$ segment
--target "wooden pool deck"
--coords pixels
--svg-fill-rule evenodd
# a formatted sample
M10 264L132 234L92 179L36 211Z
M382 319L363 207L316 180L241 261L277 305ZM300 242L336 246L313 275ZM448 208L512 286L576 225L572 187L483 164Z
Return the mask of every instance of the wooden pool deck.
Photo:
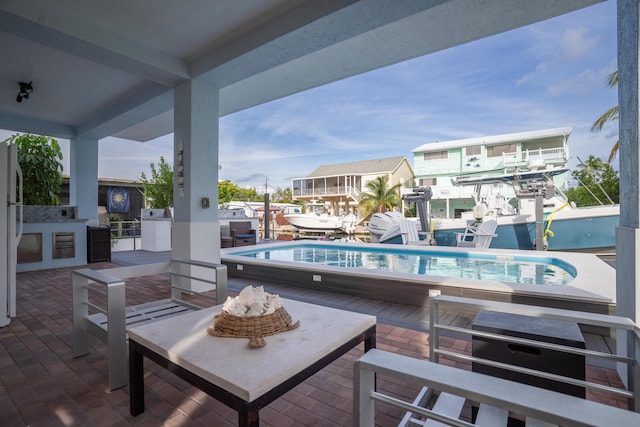
M265 290L283 297L366 314L375 315L380 323L401 327L423 332L429 332L429 308L390 303L373 298L366 298L302 288L295 286L290 286L284 283L276 283L243 278L229 278L229 291L238 292L248 285L257 286L264 286ZM169 252L127 251L112 253L112 263L120 265L131 265L167 261L171 258ZM475 313L447 313L447 320L461 326L469 326Z
M230 277L229 282L229 289L231 293L237 293L247 286L263 286L267 292L287 298L376 316L379 323L425 333L429 333L429 321L430 311L427 304L420 307L409 305L392 303L374 298L367 298L343 294L322 291L287 285L284 281L277 283L244 278ZM132 265L168 261L171 255L169 252L128 251L112 253L112 262L119 265ZM466 328L470 327L477 313L475 312L446 311L441 314L442 322L455 326ZM583 333L587 346L594 350L611 352L615 347L615 343L611 338L593 334ZM603 364L599 361L594 363Z

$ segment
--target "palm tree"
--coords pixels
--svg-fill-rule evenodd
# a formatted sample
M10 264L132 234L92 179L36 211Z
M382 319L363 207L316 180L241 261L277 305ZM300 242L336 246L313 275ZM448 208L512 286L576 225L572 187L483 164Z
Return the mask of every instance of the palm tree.
M359 206L363 209L364 217L365 218L375 212L383 212L387 209L391 209L395 206L399 204L400 199L398 191L402 184L397 184L388 189L388 178L386 175L378 177L374 180L367 182L366 186L369 191L361 193L360 197Z
M618 120L619 106L614 106L608 110L595 121L591 128L591 132L596 132L601 131L606 123ZM608 86L611 88L617 87L618 83L618 72L617 70L608 75L607 82ZM618 151L619 147L619 141L617 141L612 148L608 160L609 164L615 157Z

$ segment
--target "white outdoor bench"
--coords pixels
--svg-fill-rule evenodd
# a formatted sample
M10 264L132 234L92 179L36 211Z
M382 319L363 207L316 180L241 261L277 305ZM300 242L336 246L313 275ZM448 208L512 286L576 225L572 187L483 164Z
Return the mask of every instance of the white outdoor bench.
M135 326L203 308L183 299L183 294L199 296L213 300L211 305L223 303L227 297L227 269L225 265L192 260L176 259L168 262L122 267L101 270L81 269L72 272L73 324L73 357L79 357L89 353L89 334L96 336L108 345L109 387L113 390L127 385L128 380L127 365L127 331L130 326ZM171 298L128 307L126 305L125 281L130 278L154 275L171 274ZM102 304L95 301L100 298L104 299ZM215 289L215 298L210 294Z
M636 393L640 386L640 328L628 318L543 307L481 300L450 296L439 296L432 299L430 314L429 361L422 360L379 350L371 350L356 363L354 369L354 426L374 426L375 402L396 407L406 411L399 423L401 427L420 425L443 425L468 426L473 425L496 426L507 425L509 417L524 420L527 426L640 426L640 402ZM514 348L519 346L580 356L616 368L627 388L620 388L525 366L520 359L510 363L466 353L461 349L442 348L440 341L445 334L472 341L477 337ZM487 311L502 313L575 323L583 330L607 333L619 340L624 339L626 346L619 346L612 355L609 349L586 349L505 333L491 332L468 325L450 325L442 318L451 318L450 313ZM565 394L483 373L447 366L440 363L442 358L490 367L582 388L604 392L627 399L629 410L589 401L575 395ZM390 394L385 394L376 389L376 374L405 383L413 383L421 390L413 401L406 401ZM470 423L468 412L464 414L464 421L459 419L465 406L478 409L475 425ZM440 313L445 309L448 316Z
M640 414L608 405L499 378L376 349L372 349L357 361L354 368L354 426L374 426L375 402L382 402L432 419L426 422L413 421L413 425L442 425L435 422L458 426L507 426L509 414L517 414L526 420L526 426L640 426ZM424 391L424 398L437 399L432 410L419 405L418 399L411 403L375 391L376 374L427 387ZM465 402L472 402L480 407L474 424L458 419Z

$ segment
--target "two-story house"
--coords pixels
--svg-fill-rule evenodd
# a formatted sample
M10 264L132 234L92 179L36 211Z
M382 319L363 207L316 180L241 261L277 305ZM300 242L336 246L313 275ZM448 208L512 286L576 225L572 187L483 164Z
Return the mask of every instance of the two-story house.
M399 183L403 187L413 186L414 172L406 157L402 156L386 158L320 166L306 177L292 179L293 198L304 202L308 212L312 209L319 209L323 212L333 215L346 214L355 214L359 219L358 202L360 193L367 190L367 183L381 176L388 176L389 187Z
M473 188L454 186L451 179L458 176L499 174L510 173L517 170L523 170L543 164L564 167L569 159L569 150L567 142L572 129L567 127L507 134L441 142L427 143L412 150L414 158L413 162L417 185L432 187L433 196L430 205L431 216L443 218L458 218L462 212L473 210L474 202L472 196ZM511 187L503 184L495 184L484 191L492 192L485 197L491 203L504 203L515 196ZM554 177L556 188L566 189L569 175L565 173Z

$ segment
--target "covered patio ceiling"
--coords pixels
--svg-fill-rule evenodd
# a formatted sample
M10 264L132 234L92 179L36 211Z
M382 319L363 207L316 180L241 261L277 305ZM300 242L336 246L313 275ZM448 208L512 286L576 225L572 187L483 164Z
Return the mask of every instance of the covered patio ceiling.
M211 0L207 1L143 0L88 1L84 0L5 0L0 3L0 48L3 54L0 76L0 128L14 131L36 133L62 138L83 137L97 139L113 136L145 142L173 131L173 89L186 80L197 79L220 89L220 114L225 115L344 78L546 19L594 4L600 0L499 0L485 1L463 0L306 0ZM20 81L33 83L33 93L21 102L16 102Z

